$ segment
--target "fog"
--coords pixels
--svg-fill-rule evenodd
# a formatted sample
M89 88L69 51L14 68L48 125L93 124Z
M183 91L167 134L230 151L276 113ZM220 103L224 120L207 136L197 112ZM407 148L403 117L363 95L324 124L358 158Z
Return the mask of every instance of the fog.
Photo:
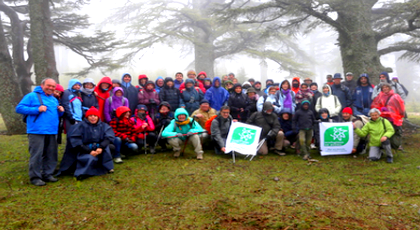
M151 47L143 50L132 60L132 64L128 65L124 68L113 72L103 73L99 71L95 71L87 76L93 78L97 81L105 75L111 77L111 79L121 79L122 73L130 73L133 77L133 83L137 84L137 76L141 74L145 74L151 79L155 79L159 76L166 77L174 77L176 72L183 72L185 76L188 69L194 69L192 64L194 60L194 52L193 48L175 44L168 45L159 43L155 44ZM307 62L309 69L314 74L312 78L319 83L324 83L326 74L343 73L342 64L338 46L334 45L337 43L337 33L327 26L317 28L317 29L306 35L298 34L295 40L306 53L316 61L313 63ZM278 64L271 61L267 61L267 70L261 69L261 60L250 58L244 55L239 54L232 57L217 60L215 66L215 75L220 77L231 72L242 75L246 78L252 78L259 80L269 78L273 79L278 82L288 77L295 77L284 71L279 70ZM124 30L125 24L115 25L107 23L107 18L113 14L115 8L123 5L126 1L97 0L91 2L91 4L84 7L82 13L87 13L90 17L90 22L94 24L85 32L88 33L96 29L115 31L119 40L125 37ZM58 46L56 49L57 67L60 74L60 80L63 86L67 87L69 77L66 73L79 71L83 68L88 66L87 62L79 56L66 48ZM393 54L381 56L382 65L392 68L394 72L390 74L391 77L398 76L396 62L401 53ZM401 82L411 88L413 84L403 76L399 76ZM411 73L416 77L417 68ZM405 63L409 66L414 66L414 63ZM202 71L197 68L196 72Z

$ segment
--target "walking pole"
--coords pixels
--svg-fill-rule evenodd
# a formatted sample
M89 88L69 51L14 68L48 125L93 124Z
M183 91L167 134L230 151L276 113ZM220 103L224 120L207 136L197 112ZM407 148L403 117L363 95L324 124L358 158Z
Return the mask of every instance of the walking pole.
M181 152L181 156L184 156L184 152L186 148L187 143L189 139L189 138L188 136L184 142L184 145Z
M158 144L159 140L161 137L161 135L164 127L162 124L162 126L159 133L156 141L154 145L154 148L156 148Z
M147 153L147 149L146 142L147 138L146 140L147 136L147 134L148 133L144 132L144 149L146 155Z

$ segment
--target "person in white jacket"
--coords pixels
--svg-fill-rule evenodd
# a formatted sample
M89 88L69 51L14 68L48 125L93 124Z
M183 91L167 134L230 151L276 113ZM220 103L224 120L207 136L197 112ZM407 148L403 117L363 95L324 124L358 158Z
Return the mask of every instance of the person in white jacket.
M339 115L341 112L342 107L340 102L336 95L332 95L330 86L326 84L322 88L322 96L318 98L315 109L318 113L321 108L327 108L330 113L331 119L332 119L336 122L340 120Z
M258 112L262 112L263 106L263 104L267 101L271 102L274 108L274 112L277 114L279 114L281 110L281 109L278 98L276 95L277 89L278 91L277 86L270 86L268 90L268 95L264 95L263 97L259 97L259 98L257 102L257 110Z

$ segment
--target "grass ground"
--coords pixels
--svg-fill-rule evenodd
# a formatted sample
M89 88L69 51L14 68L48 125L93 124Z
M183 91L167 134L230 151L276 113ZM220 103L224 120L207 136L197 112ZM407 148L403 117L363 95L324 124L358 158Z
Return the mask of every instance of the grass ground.
M62 177L59 182L42 187L36 187L29 184L27 173L28 163L27 136L0 136L0 229L225 229L420 229L420 158L417 153L420 148L420 134L412 134L404 139L405 152L396 154L393 164L387 164L384 159L378 162L365 161L366 156L353 157L349 156L320 157L317 153L312 155L320 162L309 164L288 151L289 155L282 157L272 154L249 161L238 155L236 164L232 164L231 157L214 155L212 151L207 151L203 161L196 161L190 148L181 159L174 159L170 152L153 155L138 155L130 157L123 164L115 166L115 173L77 181L71 177ZM419 123L419 118L412 121ZM59 151L63 153L63 145Z

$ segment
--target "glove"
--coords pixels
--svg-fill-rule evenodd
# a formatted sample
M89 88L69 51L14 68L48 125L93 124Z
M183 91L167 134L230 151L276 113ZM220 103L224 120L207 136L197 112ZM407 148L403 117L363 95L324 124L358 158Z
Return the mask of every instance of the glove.
M195 134L192 132L187 132L187 136L189 137Z
M74 125L76 122L76 120L72 118L72 119L69 120L70 124Z
M276 133L273 131L271 129L267 135L267 138L270 139L274 139L276 137Z
M133 143L133 141L131 139L127 138L124 140L129 143Z
M153 99L149 99L150 104L156 104L156 101Z
M178 137L182 137L184 135L181 133L177 133L176 136Z

